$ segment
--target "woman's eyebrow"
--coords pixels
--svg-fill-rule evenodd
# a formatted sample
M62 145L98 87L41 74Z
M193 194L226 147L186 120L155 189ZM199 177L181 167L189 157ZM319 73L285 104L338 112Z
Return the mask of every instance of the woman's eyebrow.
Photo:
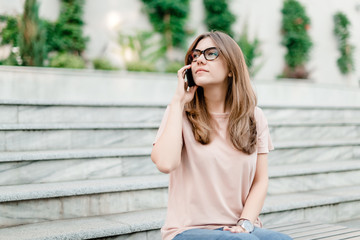
M196 51L202 51L212 48L216 48L214 45L213 47L209 47L204 49L205 50L201 50L196 48L192 51L198 50Z

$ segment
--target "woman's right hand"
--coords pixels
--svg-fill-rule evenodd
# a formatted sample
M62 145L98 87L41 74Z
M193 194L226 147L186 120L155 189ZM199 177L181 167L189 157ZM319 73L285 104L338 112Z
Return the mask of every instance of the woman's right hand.
M195 92L198 86L193 86L188 89L188 84L189 83L185 82L184 76L185 78L185 71L188 69L190 69L191 65L187 65L179 69L179 70L177 74L178 80L178 84L175 95L174 97L179 100L180 100L181 103L185 105L187 103L191 101L194 97Z

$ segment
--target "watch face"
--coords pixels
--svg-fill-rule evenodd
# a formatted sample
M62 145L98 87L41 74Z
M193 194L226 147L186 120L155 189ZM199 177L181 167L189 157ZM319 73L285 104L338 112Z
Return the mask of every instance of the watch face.
M246 220L245 219L241 225L244 229L250 233L254 230L254 226L253 225L250 221Z

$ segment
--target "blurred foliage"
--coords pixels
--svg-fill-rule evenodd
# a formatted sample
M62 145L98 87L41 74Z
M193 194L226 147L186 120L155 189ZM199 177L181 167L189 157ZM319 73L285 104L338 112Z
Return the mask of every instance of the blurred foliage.
M39 5L36 0L25 0L24 11L19 26L18 43L20 50L20 54L23 66L43 66L44 60L47 54L46 37L46 31L40 19L38 14L39 10Z
M157 71L154 65L154 64L148 62L140 61L131 61L126 63L126 69L129 71L147 72L155 72Z
M50 48L51 50L61 52L70 52L74 54L79 55L85 50L86 44L89 40L89 38L83 36L83 32L82 28L84 24L82 19L83 11L84 0L62 0L59 18L53 26L48 25L49 31L50 34L48 36Z
M337 60L337 64L342 74L347 74L353 71L354 71L354 66L353 53L355 49L355 47L349 43L350 33L348 27L351 25L350 22L345 14L341 12L337 12L334 16L334 34L335 34L338 45L338 49L340 52L340 56Z
M250 76L254 76L260 69L263 65L254 66L254 60L262 55L261 53L260 46L260 41L256 38L252 41L249 39L248 34L248 29L246 24L245 24L237 42L240 47L242 51L250 74Z
M184 63L182 62L169 62L166 67L165 72L172 73L177 73L179 69L183 67L184 65Z
M162 37L162 45L165 47L166 51L170 51L174 47L186 48L186 38L188 34L185 28L187 18L190 10L189 7L189 0L141 0L144 4L144 11L149 15L149 19L153 26L155 31L160 33Z
M120 34L118 40L122 50L122 55L124 56L127 70L137 71L133 69L139 69L139 71L155 71L155 63L165 55L166 50L164 46L159 42L162 40L157 40L154 32L140 31L131 34ZM140 69L143 65L144 69Z
M310 50L312 46L312 42L308 33L308 30L310 26L310 19L306 14L305 9L298 1L294 0L285 0L281 11L283 15L282 22L282 35L283 33L282 45L287 48L287 52L285 56L285 60L287 64L284 71L284 77L297 78L307 78L308 74L304 66L309 57Z
M119 70L119 68L112 65L110 61L104 58L97 58L93 60L93 65L95 69L100 70Z
M16 66L21 64L21 60L19 63L18 59L18 55L12 52L11 52L8 58L4 59L5 60L0 60L0 65L3 65Z
M231 28L236 19L235 15L233 14L229 11L228 2L227 0L204 0L205 12L205 22L207 26L209 31L214 30L216 30L224 32L230 35L230 36L234 36Z
M45 61L48 57L48 52L59 52L63 53L67 52L79 56L85 50L87 41L90 39L83 36L82 28L84 24L82 20L84 0L61 0L61 8L59 17L56 22L52 22L39 18L38 13L39 9L39 5L36 0L26 0L24 6L24 14L18 17L4 16L0 16L0 22L6 23L1 32L1 45L10 44L13 49L8 59L1 61L0 64L13 65L36 66L43 66ZM74 58L72 62L76 64L75 68L83 68ZM66 57L59 55L58 60ZM55 64L59 67L63 64Z
M0 43L1 45L10 44L13 46L18 46L18 38L19 30L18 21L18 17L8 16L0 16L0 22L5 23L5 26L0 33L1 37L1 41Z
M51 58L50 63L50 67L61 68L67 68L80 69L84 69L85 67L85 62L82 57L74 55L70 53L58 53L55 57Z
M166 54L166 50L156 38L154 32L144 31L138 31L132 34L119 34L118 41L122 49L124 55L126 54L125 51L130 51L132 56L133 60L137 61L141 60L143 61L154 62L158 60Z

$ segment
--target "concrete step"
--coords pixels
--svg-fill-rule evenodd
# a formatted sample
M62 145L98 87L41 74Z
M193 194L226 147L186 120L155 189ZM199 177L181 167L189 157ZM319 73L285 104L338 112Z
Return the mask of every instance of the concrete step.
M320 222L316 222L312 221L313 222L290 222L282 225L274 226L269 224L269 229L287 234L295 240L307 240L311 239L324 240L329 240L350 239L355 240L359 239L360 235L360 228L350 228L342 225L336 224L325 224Z
M129 176L150 175L159 173L155 166L150 159L151 147L146 148L114 148L92 149L57 150L37 151L7 152L0 152L0 185L6 185L51 182L81 180ZM292 164L307 164L312 163L327 164L333 162L338 163L340 159L345 162L360 158L360 140L354 140L350 141L329 141L293 142L275 143L275 150L269 154L269 166L288 166ZM281 178L277 179L281 182Z
M269 164L274 165L280 165L299 164L317 162L328 162L337 161L340 159L343 161L360 158L360 138L355 140L324 140L316 141L318 140L298 141L284 141L274 142L275 150L269 154Z
M90 216L140 210L159 207L165 207L167 202L168 175L158 175L102 179L81 181L76 181L36 184L30 184L6 186L0 186L0 201L1 205L0 216L0 226L10 226L43 221L45 219L50 220L65 219L75 217ZM353 186L360 185L360 165L358 161L342 162L338 169L335 163L326 163L326 167L321 168L321 164L299 165L294 169L287 169L293 166L275 167L270 167L269 172L270 179L269 190L269 197L299 192L308 192L316 190ZM106 204L113 201L111 205Z
M160 174L156 167L152 162L150 158L151 149L143 148L137 149L123 149L75 150L53 151L27 152L16 152L0 153L0 185L15 185L22 184L56 182L94 179L100 179Z
M148 156L141 156L141 154L130 156L126 156L122 152L123 156L117 157L110 157L87 159L88 158L47 160L12 162L2 162L0 165L0 186L31 184L44 183L64 182L97 179L103 179L136 176L141 176L162 175ZM360 160L341 160L332 162L297 164L277 166L269 166L270 185L268 194L276 194L290 192L315 190L325 188L347 186L360 183Z
M168 175L160 175L158 176L146 176L105 179L66 182L4 186L0 186L0 227L5 227L54 220L94 216L119 213L165 207L167 203L167 195Z
M131 147L140 147L151 146L157 131L158 125L151 123L140 123L102 124L95 124L90 124L0 124L0 138L1 142L0 147L0 151L25 151L44 150L67 149L90 148L108 148Z
M3 114L0 117L0 123L87 123L96 122L100 123L109 122L114 122L118 123L125 122L160 122L163 116L167 103L157 103L143 102L139 103L133 102L102 102L80 101L61 101L39 100L0 100L0 109ZM330 121L328 120L341 121L347 120L360 119L360 107L345 107L288 106L275 105L273 106L261 106L269 123L288 122Z
M20 101L12 100L0 100L0 111L3 113L0 117L0 123L26 124L35 123L106 123L141 122L160 122L163 116L165 109L164 104L154 104L144 103L140 104L127 102L108 102L104 103L98 102L77 102L55 101L38 101L24 100Z
M328 122L329 120L340 121L356 119L360 119L360 107L330 107L302 106L283 106L277 105L271 106L267 106L269 105L261 107L269 123L276 123L285 121L288 122L304 122L319 121L323 121Z
M165 209L153 209L136 212L131 212L119 214L105 215L93 217L88 217L44 222L0 229L0 240L36 240L63 239L118 239L119 235L126 238L124 239L144 240L161 240L159 228L163 225L166 214Z
M159 127L157 123L54 123L52 124L0 124L0 150L5 151L24 151L45 150L66 149L89 148L105 148L128 147L136 147L151 146ZM285 123L277 123L270 126L271 135L274 143L287 141L291 144L295 141L328 141L333 139L342 140L355 140L360 139L360 121L351 120L353 121L340 122L332 121L333 122Z
M275 224L280 223L284 223L288 221L299 221L306 220L327 222L332 223L350 220L357 218L360 214L360 185L355 185L346 187L334 188L319 190L304 192L280 194L267 197L262 213L261 218L264 223L270 223Z
M13 227L8 227L0 229L0 239L15 240L66 239L120 239L115 237L130 238L136 240L160 240L160 234L158 230L164 223L166 212L166 208L158 208L124 213L62 220L50 221ZM360 214L360 208L356 206L360 205L360 186L337 188L319 191L270 196L267 197L261 218L265 226L270 228L280 223L284 229L284 224L291 224L293 227L295 222L300 225L304 221L318 221L332 223L349 220Z
M360 139L360 120L353 120L345 120L329 121L324 120L320 121L296 122L287 122L281 121L274 123L269 123L270 132L273 142L284 141L295 141L316 140L347 139Z
M9 138L24 138L35 137L38 133L44 138L51 138L53 131L57 131L57 135L64 135L71 138L64 142L74 141L72 138L75 138L82 134L94 134L111 137L106 131L111 130L115 135L124 137L123 141L127 141L129 145L133 144L134 139L125 139L135 134L138 140L145 138L143 144L151 144L153 139L149 142L146 142L146 136L155 137L159 123L144 122L142 123L43 123L21 124L0 124L0 133L3 133L3 136ZM360 138L360 121L350 120L342 121L334 121L290 122L281 122L269 124L271 134L273 141L284 141L289 140L293 141L302 140L341 139L356 139ZM16 132L11 134L8 132ZM17 141L15 139L11 141Z
M268 192L269 195L281 194L310 191L333 188L343 187L356 185L360 185L360 159L348 161L343 161L339 159L338 161L330 162L317 163L295 164L279 166L269 166L269 179L270 177Z
M359 228L360 230L360 218L355 218L357 219L354 219L346 221L339 222L339 224L345 226L353 228Z

